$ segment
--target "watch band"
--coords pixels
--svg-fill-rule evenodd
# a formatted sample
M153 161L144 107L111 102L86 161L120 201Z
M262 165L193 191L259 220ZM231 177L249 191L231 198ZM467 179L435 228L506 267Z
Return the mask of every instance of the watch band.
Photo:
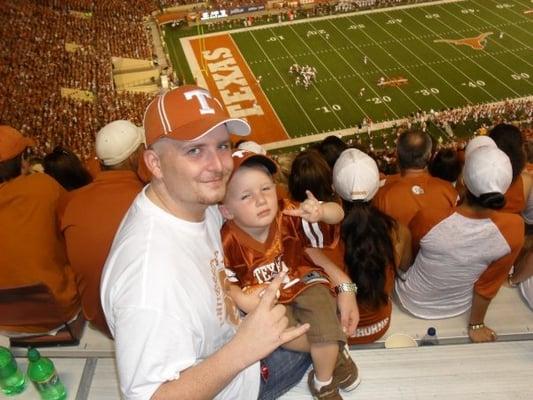
M340 284L335 287L335 293L338 294L348 292L356 294L358 289L356 283L346 282Z

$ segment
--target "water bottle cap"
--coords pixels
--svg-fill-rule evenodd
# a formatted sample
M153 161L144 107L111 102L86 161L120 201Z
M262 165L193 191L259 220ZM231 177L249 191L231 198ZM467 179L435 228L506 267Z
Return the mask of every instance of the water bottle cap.
M38 350L34 348L29 348L28 351L27 356L30 362L34 362L40 359L40 354Z
M434 327L430 327L429 329L428 327L427 334L430 336L435 336L436 334L436 329Z

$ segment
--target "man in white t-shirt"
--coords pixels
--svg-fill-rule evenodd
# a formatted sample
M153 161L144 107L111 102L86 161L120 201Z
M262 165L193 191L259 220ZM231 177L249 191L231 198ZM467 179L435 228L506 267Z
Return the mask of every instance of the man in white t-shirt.
M115 343L117 364L122 394L126 399L194 399L198 398L235 399L275 398L300 380L311 362L307 354L274 349L308 331L308 324L288 329L284 306L276 305L276 293L283 276L278 277L265 293L258 307L241 321L237 309L223 289L225 275L220 234L222 219L215 205L225 196L226 184L233 167L229 134L248 135L250 128L246 122L228 117L221 105L208 91L194 86L183 86L156 97L148 106L143 119L148 149L143 157L152 175L151 183L138 195L121 224L114 241L103 272L101 295L104 312Z

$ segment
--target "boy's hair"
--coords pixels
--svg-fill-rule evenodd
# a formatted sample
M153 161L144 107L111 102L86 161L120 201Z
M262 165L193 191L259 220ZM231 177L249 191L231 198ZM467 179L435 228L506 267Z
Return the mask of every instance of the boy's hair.
M243 167L252 169L260 169L263 171L273 179L274 174L268 169L266 165L257 159L256 158L252 158L242 163L239 169Z

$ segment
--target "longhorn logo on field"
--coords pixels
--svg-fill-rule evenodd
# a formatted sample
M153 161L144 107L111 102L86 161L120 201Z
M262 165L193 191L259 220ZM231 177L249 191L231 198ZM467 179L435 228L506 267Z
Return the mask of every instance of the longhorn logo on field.
M435 43L446 43L458 45L465 45L470 47L475 50L484 50L486 43L486 38L494 33L492 32L485 32L475 37L459 39L442 39L434 40Z

